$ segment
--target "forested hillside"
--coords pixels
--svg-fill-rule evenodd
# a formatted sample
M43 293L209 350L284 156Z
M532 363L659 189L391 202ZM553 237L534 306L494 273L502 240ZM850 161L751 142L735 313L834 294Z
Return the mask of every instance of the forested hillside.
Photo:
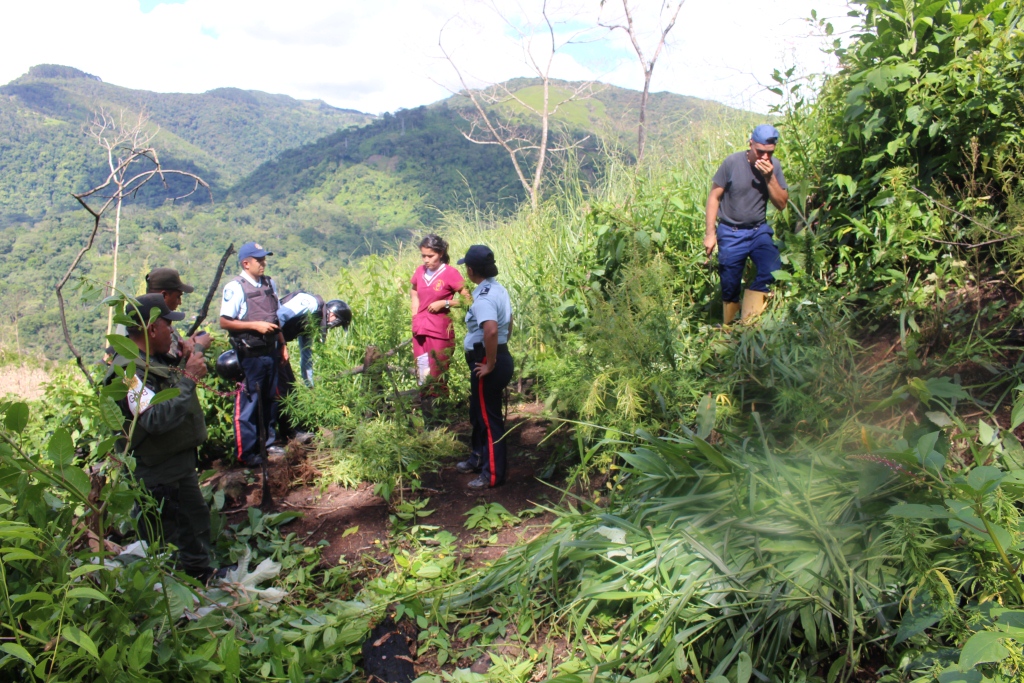
M73 206L69 193L82 191L103 174L102 157L97 157L97 143L85 134L89 123L100 110L116 115L125 112L129 118L145 110L151 129L161 130L152 143L163 153L167 167L185 167L199 172L220 191L282 150L315 140L338 129L368 123L373 117L359 112L337 109L319 101L302 102L286 96L224 87L201 94L160 93L122 88L68 66L40 65L0 88L0 226Z
M151 266L174 266L203 287L226 246L256 238L275 250L274 276L286 291L309 285L317 273L363 255L388 248L441 221L445 211L464 210L507 217L525 197L505 151L497 145L475 145L463 137L465 98L454 97L432 105L376 117L276 95L225 88L197 95L155 93L122 88L70 67L42 65L0 89L0 266L6 272L2 292L17 303L5 312L0 328L8 336L16 325L22 347L54 357L64 357L52 288L89 232L90 219L70 195L102 180L107 172L105 153L86 132L95 112L146 112L157 135L152 141L165 167L195 172L212 185L212 205L204 192L171 206L165 200L188 190L188 182L172 179L169 191L154 183L128 202L122 221L120 272L135 281ZM621 150L630 158L637 92L595 84L593 96L562 109L552 122L554 139L580 142L571 162L582 170L581 181L590 184L601 175L605 151ZM651 127L659 141L688 134L691 128L749 116L715 103L662 93L651 100ZM108 277L113 245L112 225L106 224L83 268L95 283ZM100 318L91 307L75 308L70 319L74 335L98 339ZM528 101L535 96L535 82L523 79L507 84ZM537 124L521 112L511 112L528 134ZM562 172L565 155L552 155L555 174ZM200 302L185 300L185 311L194 312ZM558 82L555 95L569 84Z

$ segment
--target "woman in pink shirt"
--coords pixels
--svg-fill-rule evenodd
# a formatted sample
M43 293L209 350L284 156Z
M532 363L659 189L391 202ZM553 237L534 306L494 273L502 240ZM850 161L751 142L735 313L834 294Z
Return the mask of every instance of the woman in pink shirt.
M457 294L469 301L470 293L462 276L457 269L449 265L448 243L437 235L427 234L419 244L422 262L412 277L411 302L412 318L413 352L419 385L425 386L424 397L432 397L447 391L447 387L443 379L455 341L454 329L449 314L454 298Z

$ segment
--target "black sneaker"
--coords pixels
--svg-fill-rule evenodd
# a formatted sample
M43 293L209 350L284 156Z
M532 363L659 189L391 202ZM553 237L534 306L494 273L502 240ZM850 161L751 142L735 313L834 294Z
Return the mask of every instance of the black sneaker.
M468 482L467 486L471 489L483 489L490 488L490 483L489 479L481 475Z
M258 454L252 454L254 455L244 456L240 458L240 462L246 467L254 468L259 467L262 463L262 457Z
M478 473L482 470L479 464L475 464L473 460L468 460L457 463L456 470L460 473L467 474L474 473Z

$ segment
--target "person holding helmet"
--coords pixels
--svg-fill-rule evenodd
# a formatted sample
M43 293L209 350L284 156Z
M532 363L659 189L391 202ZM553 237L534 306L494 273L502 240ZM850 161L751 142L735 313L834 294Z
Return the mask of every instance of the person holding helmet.
M277 289L272 279L264 275L267 255L273 255L256 242L247 242L239 249L238 258L242 272L224 286L220 315L220 327L227 331L245 376L244 388L237 394L234 419L236 458L247 466L258 466L262 460L259 438L261 432L265 434L268 455L283 454L283 449L272 445L276 437L272 428L272 408L277 388L279 365L288 362L287 348L279 324L278 314L279 302ZM257 408L257 398L262 406Z
M210 512L201 492L197 474L198 448L208 437L204 417L196 392L197 382L207 374L207 367L200 350L188 353L182 369L169 364L166 359L172 344L171 322L183 320L184 314L170 311L161 293L150 293L128 302L124 311L137 323L126 328L126 335L138 348L137 359L115 354L103 383L109 384L122 376L116 371L135 363L135 375L124 379L128 389L126 395L117 402L124 416L126 433L134 420L129 451L135 459L135 476L156 501L157 509L147 508L140 519L140 535L151 545L161 540L178 548L177 561L185 572L205 583L215 574L211 568ZM161 391L175 387L179 394L173 398L150 404ZM154 309L158 316L149 323Z
M728 156L715 174L706 207L706 231L704 244L708 258L717 246L723 305L723 324L730 325L739 312L744 322L764 311L769 286L775 281L771 273L782 268L779 251L772 238L774 233L765 218L768 201L778 210L784 209L789 198L788 187L779 160L773 157L779 137L778 131L770 124L762 124L753 129L748 149ZM756 275L743 294L742 306L739 298L746 261L749 256L756 266Z
M304 383L309 387L313 386L312 342L311 331L319 328L321 343L325 342L328 330L341 327L347 331L352 319L352 313L349 307L344 301L336 299L326 301L319 295L300 291L287 295L281 299L278 317L285 342L290 342L297 339L300 351L300 373Z
M412 344L417 380L421 388L421 405L426 418L430 416L434 399L448 391L443 379L455 344L455 334L449 313L457 295L468 301L471 296L463 278L456 268L451 267L447 242L437 235L429 233L418 243L422 262L411 277Z
M469 482L468 486L474 490L498 486L505 481L507 461L502 396L514 373L514 362L507 345L513 323L511 302L507 291L496 279L498 271L492 249L483 245L473 245L457 263L465 265L467 279L477 285L472 294L473 300L465 317L467 332L464 342L466 360L470 370L470 420L472 425L471 458L457 464L456 469L463 473L480 472L479 476Z

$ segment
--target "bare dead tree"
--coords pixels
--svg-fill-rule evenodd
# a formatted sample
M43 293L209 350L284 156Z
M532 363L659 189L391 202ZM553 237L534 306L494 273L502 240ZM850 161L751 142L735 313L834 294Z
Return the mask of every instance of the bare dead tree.
M666 43L667 36L674 26L685 0L679 0L675 3L674 10L670 9L674 0L662 0L659 12L658 31L658 41L649 60L645 55L629 0L621 0L624 13L623 23L606 24L601 22L600 25L612 31L621 30L627 33L644 72L644 85L640 100L638 130L638 143L637 162L643 159L646 143L646 115L652 76L657 61ZM671 15L665 23L667 9L671 11ZM602 9L607 0L601 0Z
M67 319L63 289L87 252L92 248L104 217L111 207L115 207L115 272L109 287L116 288L116 244L119 239L119 219L123 202L135 196L139 190L153 179L158 178L166 190L170 190L167 180L167 176L180 176L192 180L192 188L182 195L168 198L171 202L191 196L202 188L208 192L212 202L212 192L209 185L199 176L190 172L163 168L155 148L148 146L154 135L145 130L146 117L140 113L136 122L126 123L124 111L117 119L101 111L94 120L89 133L107 150L109 172L104 182L84 192L72 195L92 217L93 224L85 244L76 255L55 288L65 342L89 383L94 381L72 340ZM108 316L108 335L111 320Z
M578 41L588 30L578 31L566 40L559 41L555 23L549 13L547 0L543 1L541 11L542 21L534 26L524 26L511 20L491 1L491 7L504 23L516 36L526 64L541 82L542 102L539 107L532 104L505 83L494 84L481 89L471 88L464 70L459 67L452 53L443 45L443 28L438 43L441 53L454 70L462 89L452 93L468 97L473 110L460 112L470 129L461 131L467 140L476 144L501 146L508 154L517 176L530 200L532 210L536 212L539 206L543 178L550 153L566 150L583 142L570 143L563 147L551 147L550 142L551 120L563 106L573 101L590 98L594 91L594 81L570 85L568 94L561 92L552 97L552 67L559 49ZM530 115L539 125L539 132L519 123L513 104ZM537 45L537 36L543 38L543 47Z

